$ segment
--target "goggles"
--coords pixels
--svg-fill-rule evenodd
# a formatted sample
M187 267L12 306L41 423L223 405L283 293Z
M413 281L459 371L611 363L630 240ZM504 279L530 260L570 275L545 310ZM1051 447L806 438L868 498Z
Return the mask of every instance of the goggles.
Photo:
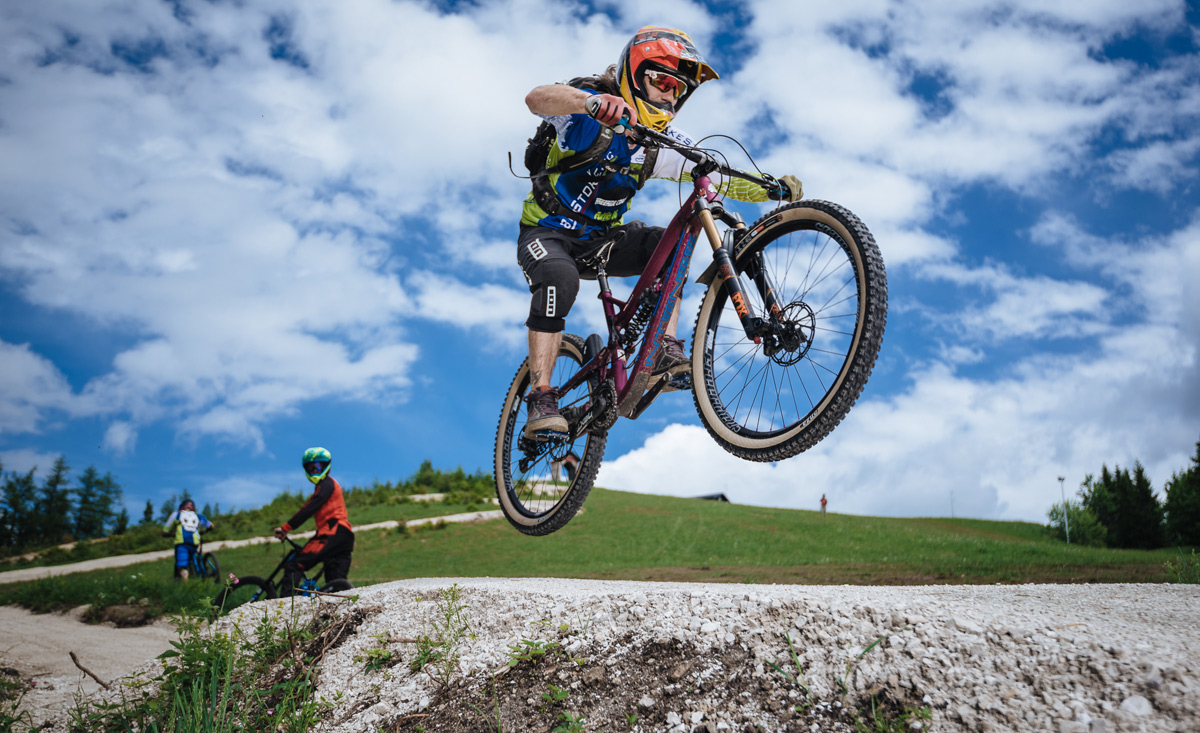
M689 88L685 81L681 78L661 71L651 70L645 70L645 79L648 84L664 92L672 94L678 99L688 94Z
M328 462L322 461L317 462L311 462L303 464L303 467L307 475L312 476L317 476L324 472L328 466Z

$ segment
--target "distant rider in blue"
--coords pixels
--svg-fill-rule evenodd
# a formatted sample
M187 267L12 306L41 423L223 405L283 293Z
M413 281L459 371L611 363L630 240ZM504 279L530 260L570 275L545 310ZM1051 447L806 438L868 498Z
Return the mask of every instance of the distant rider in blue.
M530 386L525 437L544 441L568 430L551 385L552 370L559 351L566 318L577 296L581 271L590 274L579 262L610 242L614 242L605 270L610 276L640 276L665 229L638 221L622 222L634 195L651 177L690 183L692 163L676 151L639 146L613 131L625 118L690 144L690 138L669 125L700 84L719 77L681 29L647 26L639 30L623 50L618 63L599 76L540 86L525 96L529 110L553 126L555 137L546 154L544 171L532 174L532 190L523 203L517 256L532 295L528 321ZM684 343L676 337L678 306L670 317L653 372L679 374L691 370ZM721 181L713 177L721 193L740 201L762 202L769 199L766 189L741 180ZM802 199L802 183L792 175L783 177L788 201Z
M175 577L180 580L187 580L193 557L201 543L200 533L214 529L215 525L209 520L196 512L194 502L190 499L184 499L176 510L170 514L163 526L163 536L175 536Z

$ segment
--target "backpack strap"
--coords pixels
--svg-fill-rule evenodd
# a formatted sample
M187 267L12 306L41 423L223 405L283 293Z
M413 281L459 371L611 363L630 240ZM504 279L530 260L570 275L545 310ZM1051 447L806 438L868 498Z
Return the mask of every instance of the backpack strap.
M576 171L591 165L601 158L611 143L614 133L611 128L601 127L600 132L592 143L584 150L567 157L554 166L537 172L531 177L532 191L536 202L548 215L567 218L586 226L608 227L611 223L600 221L574 211L563 205L550 183L550 176L554 174L568 173ZM600 180L612 174L609 172L596 179Z
M637 178L637 189L640 190L653 173L656 164L659 148L655 147L646 147L644 162Z

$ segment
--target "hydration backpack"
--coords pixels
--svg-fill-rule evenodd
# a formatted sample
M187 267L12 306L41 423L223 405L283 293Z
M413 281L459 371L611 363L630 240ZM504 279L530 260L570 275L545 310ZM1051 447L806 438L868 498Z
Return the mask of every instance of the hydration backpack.
M525 152L524 161L531 178L533 194L536 202L548 215L568 218L584 225L607 227L612 222L602 222L569 209L560 201L549 180L551 175L576 171L601 161L611 143L614 133L612 128L602 126L595 140L585 149L559 160L553 167L547 168L546 164L551 146L555 144L557 133L555 127L544 120L529 140ZM597 91L604 93L613 93L597 76L572 78L568 83L572 87ZM637 190L641 189L648 175L652 172L657 154L657 148L647 147L645 161L636 180ZM599 182L621 170L604 164L604 172L594 178Z

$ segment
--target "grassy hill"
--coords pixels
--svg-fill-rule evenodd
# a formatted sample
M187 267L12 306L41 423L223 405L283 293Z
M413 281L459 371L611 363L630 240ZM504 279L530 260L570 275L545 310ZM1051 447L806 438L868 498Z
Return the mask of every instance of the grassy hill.
M962 519L866 517L758 507L596 489L581 512L565 529L545 537L527 537L500 520L406 531L359 531L350 579L360 586L413 577L548 577L748 583L914 585L933 584L1120 582L1168 582L1163 563L1179 557L1175 549L1149 551L1100 549L1065 544L1051 538L1040 524ZM170 559L121 568L0 586L0 604L15 603L40 609L87 604L99 606L140 598L157 613L171 612L215 591L213 584L173 584ZM275 543L220 551L222 573L266 576L283 556L283 546ZM371 509L372 521L465 510L465 506L402 504Z

